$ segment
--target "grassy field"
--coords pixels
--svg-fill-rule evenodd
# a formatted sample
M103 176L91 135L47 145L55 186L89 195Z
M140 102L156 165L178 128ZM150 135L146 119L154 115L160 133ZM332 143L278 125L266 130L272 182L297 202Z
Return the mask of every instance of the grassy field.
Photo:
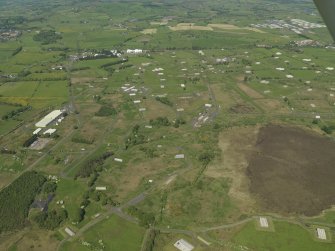
M255 229L254 223L250 223L245 226L241 231L236 234L232 241L235 245L239 245L252 250L257 250L261 251L270 250L278 251L291 250L298 250L296 251L305 250L315 250L319 251L328 250L334 250L334 243L324 243L315 241L312 230L307 231L300 226L292 224L281 222L274 222L275 232L271 232L257 231Z
M108 250L124 250L135 251L140 250L141 245L144 234L144 229L133 224L125 222L126 221L114 216L103 222L98 224L91 229L84 233L83 236L78 239L68 242L63 246L61 250L65 251L70 250L76 250L83 251L95 249L100 248Z

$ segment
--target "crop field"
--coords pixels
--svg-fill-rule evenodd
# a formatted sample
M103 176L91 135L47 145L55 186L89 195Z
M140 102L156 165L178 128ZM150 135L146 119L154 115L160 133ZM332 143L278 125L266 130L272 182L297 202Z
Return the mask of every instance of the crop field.
M293 17L315 24L323 24L312 1L245 0L241 1L200 0L122 1L52 1L0 0L0 190L27 171L37 171L48 180L37 192L34 204L37 208L30 208L23 228L0 234L0 250L143 250L176 250L173 244L182 237L199 250L306 250L321 251L334 249L334 178L335 94L334 45L325 27L301 29L301 35L288 26L274 29L271 25L293 24ZM36 123L53 110L62 110L62 114L34 135ZM255 222L260 215L271 217L271 231L261 231ZM315 226L325 228L329 238L322 243L315 235ZM73 237L64 231L67 226L75 232ZM47 200L47 209L38 208ZM49 129L57 129L53 134L47 134Z

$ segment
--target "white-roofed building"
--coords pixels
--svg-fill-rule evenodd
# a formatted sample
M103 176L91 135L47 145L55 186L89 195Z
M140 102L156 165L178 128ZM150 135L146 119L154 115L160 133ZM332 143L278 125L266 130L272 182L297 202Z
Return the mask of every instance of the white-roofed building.
M33 135L37 135L42 129L41 128L37 128L33 133Z
M50 129L46 130L43 134L44 135L48 134L51 135L55 132L56 132L56 129Z
M319 228L316 229L317 233L317 237L322 240L326 240L327 238L326 234L325 229Z
M267 218L263 217L260 217L259 222L260 222L260 226L263 228L268 228L269 226Z
M69 236L73 237L75 234L72 230L67 227L66 226L65 231Z
M194 248L195 247L183 239L181 239L177 241L174 245L178 250L183 251L192 251Z
M62 116L63 112L60 110L54 110L47 115L34 125L37 127L43 128L48 126L51 123L57 119L61 116Z

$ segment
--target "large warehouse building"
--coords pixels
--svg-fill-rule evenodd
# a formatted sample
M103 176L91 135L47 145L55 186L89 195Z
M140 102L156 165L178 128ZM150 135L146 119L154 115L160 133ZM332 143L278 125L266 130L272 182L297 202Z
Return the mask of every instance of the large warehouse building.
M62 116L63 114L64 113L60 110L54 110L47 115L34 125L37 127L43 128L48 126L51 123Z

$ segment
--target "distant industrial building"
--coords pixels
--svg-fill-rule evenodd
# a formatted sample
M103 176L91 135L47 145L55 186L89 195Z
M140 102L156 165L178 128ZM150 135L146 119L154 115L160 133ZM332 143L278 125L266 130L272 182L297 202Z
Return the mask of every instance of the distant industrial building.
M194 248L194 246L193 246L189 243L183 239L181 239L177 241L174 245L178 250L183 251L192 251Z
M63 114L64 113L60 110L54 110L47 115L34 125L37 127L43 128L47 127L50 123L54 122L56 119L60 118Z

